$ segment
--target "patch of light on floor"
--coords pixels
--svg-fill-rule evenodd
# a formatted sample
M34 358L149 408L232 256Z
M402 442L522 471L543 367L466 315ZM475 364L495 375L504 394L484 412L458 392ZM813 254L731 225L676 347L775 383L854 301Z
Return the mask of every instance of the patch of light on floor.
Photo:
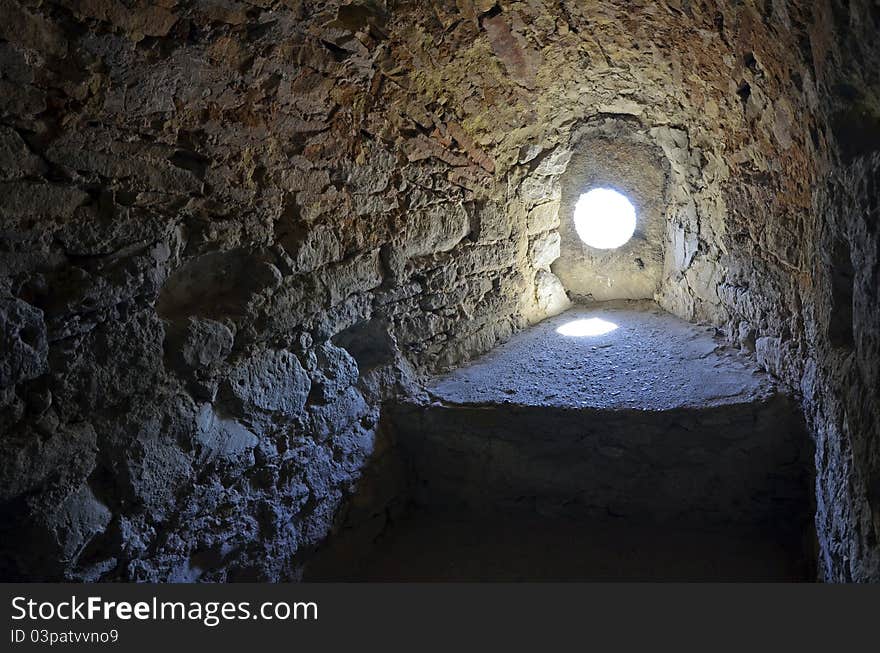
M570 321L557 328L556 332L561 335L571 337L586 337L603 335L611 332L617 329L618 325L612 322L598 318L589 318Z
M636 212L634 206L625 196L610 188L596 188L581 195L576 204L573 217L576 232L585 244L598 249L612 249L622 246L633 236L636 225Z

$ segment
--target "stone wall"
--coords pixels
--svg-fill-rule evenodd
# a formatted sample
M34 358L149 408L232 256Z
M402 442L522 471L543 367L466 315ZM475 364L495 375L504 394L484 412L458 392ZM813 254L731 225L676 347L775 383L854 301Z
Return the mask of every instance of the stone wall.
M552 264L552 270L559 278L571 298L581 303L619 299L653 299L665 275L667 186L669 171L665 158L645 131L636 131L626 120L601 120L598 125L585 125L572 136L572 157L561 178L560 235L559 258ZM632 203L636 213L636 229L629 241L617 248L602 250L585 245L576 231L573 218L575 207L582 194L594 188L612 188L623 194Z
M354 489L368 461L381 469L384 444L377 428L382 397L407 391L415 373L447 367L486 350L524 324L522 304L538 319L555 307L532 296L535 275L550 265L507 209L507 190L483 144L476 143L453 112L406 85L398 70L408 45L391 31L407 32L412 22L379 9L289 2L202 2L122 3L87 0L80 2L2 2L0 141L2 252L2 478L3 577L90 580L280 580L298 577L304 559L326 535L344 498Z
M877 11L871 2L494 2L480 0L340 3L305 0L0 0L0 341L0 505L4 534L3 577L127 580L295 579L369 461L380 466L386 447L378 427L382 397L410 391L421 374L455 366L527 325L566 308L568 299L550 267L558 252L560 185L579 126L595 121L631 121L664 156L669 170L664 273L657 301L680 317L714 323L802 392L818 446L820 563L826 579L880 579L878 533L877 258L878 90Z
M673 528L727 529L745 534L760 530L786 538L803 539L809 514L811 484L804 478L805 440L800 420L787 396L770 395L752 401L704 407L679 407L666 410L610 410L554 406L502 405L458 405L437 400L433 405L399 405L391 410L408 463L414 499L420 510L474 513L490 517L532 514L597 523L608 519Z

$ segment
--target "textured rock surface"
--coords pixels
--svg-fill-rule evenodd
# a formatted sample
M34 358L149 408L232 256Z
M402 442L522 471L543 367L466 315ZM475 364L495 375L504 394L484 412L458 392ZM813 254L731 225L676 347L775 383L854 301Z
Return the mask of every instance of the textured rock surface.
M363 538L363 525L352 519L307 568L306 579L438 580L595 579L709 580L728 579L812 580L815 576L812 448L799 406L750 360L713 336L715 328L690 325L645 301L573 309L532 328L474 362L428 383L424 397L385 406L406 478L391 497L407 496L407 507L379 537ZM577 323L597 319L615 322L619 328L601 335L574 337L556 332ZM383 499L367 495L361 501Z
M877 181L880 171L878 13L872 0L725 2L365 2L354 5L306 0L114 2L42 0L0 0L0 450L4 577L92 579L293 579L363 472L365 460L383 460L378 405L416 374L453 367L568 304L552 268L562 183L580 127L629 122L668 165L664 267L657 298L666 309L688 320L712 322L801 392L817 451L820 569L827 580L880 580L880 507ZM235 391L240 377L260 382L259 390ZM272 395L277 382L292 395ZM350 350L352 361L327 346Z
M573 154L561 178L560 227L561 253L552 265L553 272L558 276L572 298L581 301L597 301L654 298L664 277L664 264L666 221L668 164L648 135L622 119L583 127L573 137ZM620 247L608 250L595 249L585 244L575 230L572 218L580 194L594 188L612 188L622 193L632 202L637 214L636 230L630 240Z

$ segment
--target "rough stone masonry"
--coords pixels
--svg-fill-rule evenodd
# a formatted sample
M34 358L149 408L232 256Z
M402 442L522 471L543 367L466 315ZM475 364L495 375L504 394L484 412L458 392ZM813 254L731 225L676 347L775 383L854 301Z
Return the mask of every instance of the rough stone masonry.
M384 399L417 390L424 375L454 367L568 305L569 298L551 266L560 254L562 179L582 140L625 137L619 169L635 141L662 157L664 242L653 296L665 309L688 320L713 324L799 394L816 448L818 563L824 581L880 581L880 42L880 9L873 0L664 1L486 0L0 0L0 575L5 579L134 580L293 580L328 532L368 464L380 465L388 450L380 419Z

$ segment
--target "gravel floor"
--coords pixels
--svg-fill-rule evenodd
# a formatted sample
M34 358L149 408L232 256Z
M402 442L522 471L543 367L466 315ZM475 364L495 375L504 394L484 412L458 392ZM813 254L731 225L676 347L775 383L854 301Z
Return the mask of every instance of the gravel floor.
M428 388L437 401L454 404L513 404L570 407L621 408L659 410L688 406L710 406L753 401L773 392L775 387L769 376L759 370L753 360L736 350L724 346L712 328L693 325L665 312L652 302L617 302L574 308L514 336L510 341L470 364L436 380ZM577 330L578 325L615 329L601 335L575 336L563 335L557 331Z

